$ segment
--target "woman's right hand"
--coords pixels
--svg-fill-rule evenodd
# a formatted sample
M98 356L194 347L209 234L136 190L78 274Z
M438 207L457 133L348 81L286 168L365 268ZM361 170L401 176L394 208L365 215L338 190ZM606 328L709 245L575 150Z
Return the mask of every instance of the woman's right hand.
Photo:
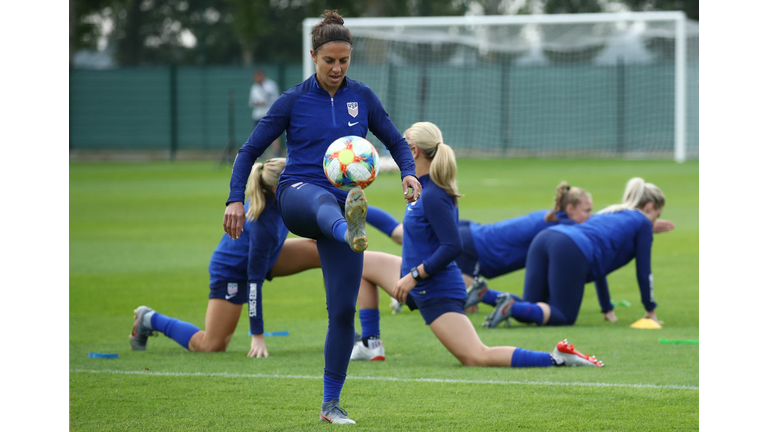
M251 348L247 356L250 358L254 357L258 358L262 357L266 358L269 357L263 334L256 335L252 335L252 339Z
M416 201L421 197L422 186L416 177L411 175L406 175L402 180L402 184L403 188L404 196L407 202L411 203Z
M403 277L397 282L393 291L391 295L402 304L406 303L407 296L410 291L416 286L416 282L410 274L408 274Z
M244 228L245 216L244 206L242 202L236 201L228 203L224 214L223 225L225 232L233 239L238 239L243 231Z

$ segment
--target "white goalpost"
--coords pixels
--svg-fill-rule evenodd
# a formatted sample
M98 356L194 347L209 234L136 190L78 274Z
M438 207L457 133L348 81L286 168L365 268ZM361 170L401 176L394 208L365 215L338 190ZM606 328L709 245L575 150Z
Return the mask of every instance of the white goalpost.
M698 157L698 24L687 20L683 12L634 12L626 13L547 15L371 18L344 18L353 36L353 60L347 75L372 87L397 127L402 130L417 121L431 121L437 124L458 154L473 157L525 156L606 157L672 157L679 162ZM306 18L303 23L303 71L305 79L315 72L311 57L311 30L320 18ZM374 144L381 144L369 135Z

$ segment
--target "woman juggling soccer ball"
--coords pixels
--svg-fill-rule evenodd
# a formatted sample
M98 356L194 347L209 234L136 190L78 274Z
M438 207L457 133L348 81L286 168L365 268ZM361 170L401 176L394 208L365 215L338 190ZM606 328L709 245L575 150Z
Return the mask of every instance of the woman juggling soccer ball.
M285 225L297 236L316 239L326 288L326 299L329 322L324 352L325 364L321 418L333 424L355 424L339 406L339 400L355 339L354 320L356 300L363 268L363 252L368 246L365 228L367 201L362 189L357 186L347 193L333 186L326 177L323 168L323 157L328 146L338 138L351 135L365 137L369 129L385 145L400 168L404 198L411 203L421 195L421 186L415 176L413 160L405 141L389 118L375 94L366 85L345 77L352 58L352 37L341 16L334 11L325 11L321 22L312 29L312 47L311 54L317 72L300 84L287 91L275 102L240 150L234 164L223 224L226 233L235 238L240 237L245 217L243 206L243 192L249 168L277 137L286 131L287 164L277 188L277 200Z

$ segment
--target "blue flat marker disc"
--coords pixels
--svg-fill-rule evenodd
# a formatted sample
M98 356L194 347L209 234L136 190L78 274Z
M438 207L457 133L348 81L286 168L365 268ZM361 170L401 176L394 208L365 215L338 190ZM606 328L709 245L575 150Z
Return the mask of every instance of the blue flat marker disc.
M118 358L118 354L116 353L105 353L89 352L88 354L88 358L105 358L109 359Z

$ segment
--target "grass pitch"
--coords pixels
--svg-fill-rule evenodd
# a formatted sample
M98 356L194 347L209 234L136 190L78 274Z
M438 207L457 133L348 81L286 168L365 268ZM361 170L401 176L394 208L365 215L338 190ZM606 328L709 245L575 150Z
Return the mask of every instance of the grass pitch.
M229 182L230 167L216 169L213 162L70 164L70 308L69 361L71 430L323 430L335 427L318 421L322 392L323 350L327 321L320 270L314 270L264 284L265 331L289 330L291 336L267 338L269 359L246 359L249 346L247 313L243 314L227 353L190 353L165 336L150 339L146 352L131 352L128 341L134 307L145 304L162 313L203 327L208 293L208 260L223 233L221 223ZM630 307L617 307L618 323L603 322L592 284L587 285L579 319L574 327L541 327L522 325L485 329L480 325L491 308L484 305L470 317L486 345L510 345L549 352L565 336L581 351L597 355L606 365L603 369L569 368L524 369L463 367L434 337L417 312L389 313L389 297L382 292L380 305L382 334L388 358L384 362L351 362L341 404L358 423L355 430L699 430L699 346L659 344L659 339L699 339L699 166L696 161L680 165L667 161L565 160L459 160L460 217L490 223L552 206L556 186L562 179L592 192L596 211L620 200L626 180L637 175L660 186L668 199L662 217L676 222L676 230L654 237L653 264L658 317L666 322L662 330L635 330L628 326L643 315L633 262L608 277L612 299L630 301ZM366 191L370 202L401 219L404 207L398 174L384 173ZM521 293L524 270L488 281L492 288ZM371 227L370 249L399 254L399 247ZM90 359L87 352L119 353L119 359Z

